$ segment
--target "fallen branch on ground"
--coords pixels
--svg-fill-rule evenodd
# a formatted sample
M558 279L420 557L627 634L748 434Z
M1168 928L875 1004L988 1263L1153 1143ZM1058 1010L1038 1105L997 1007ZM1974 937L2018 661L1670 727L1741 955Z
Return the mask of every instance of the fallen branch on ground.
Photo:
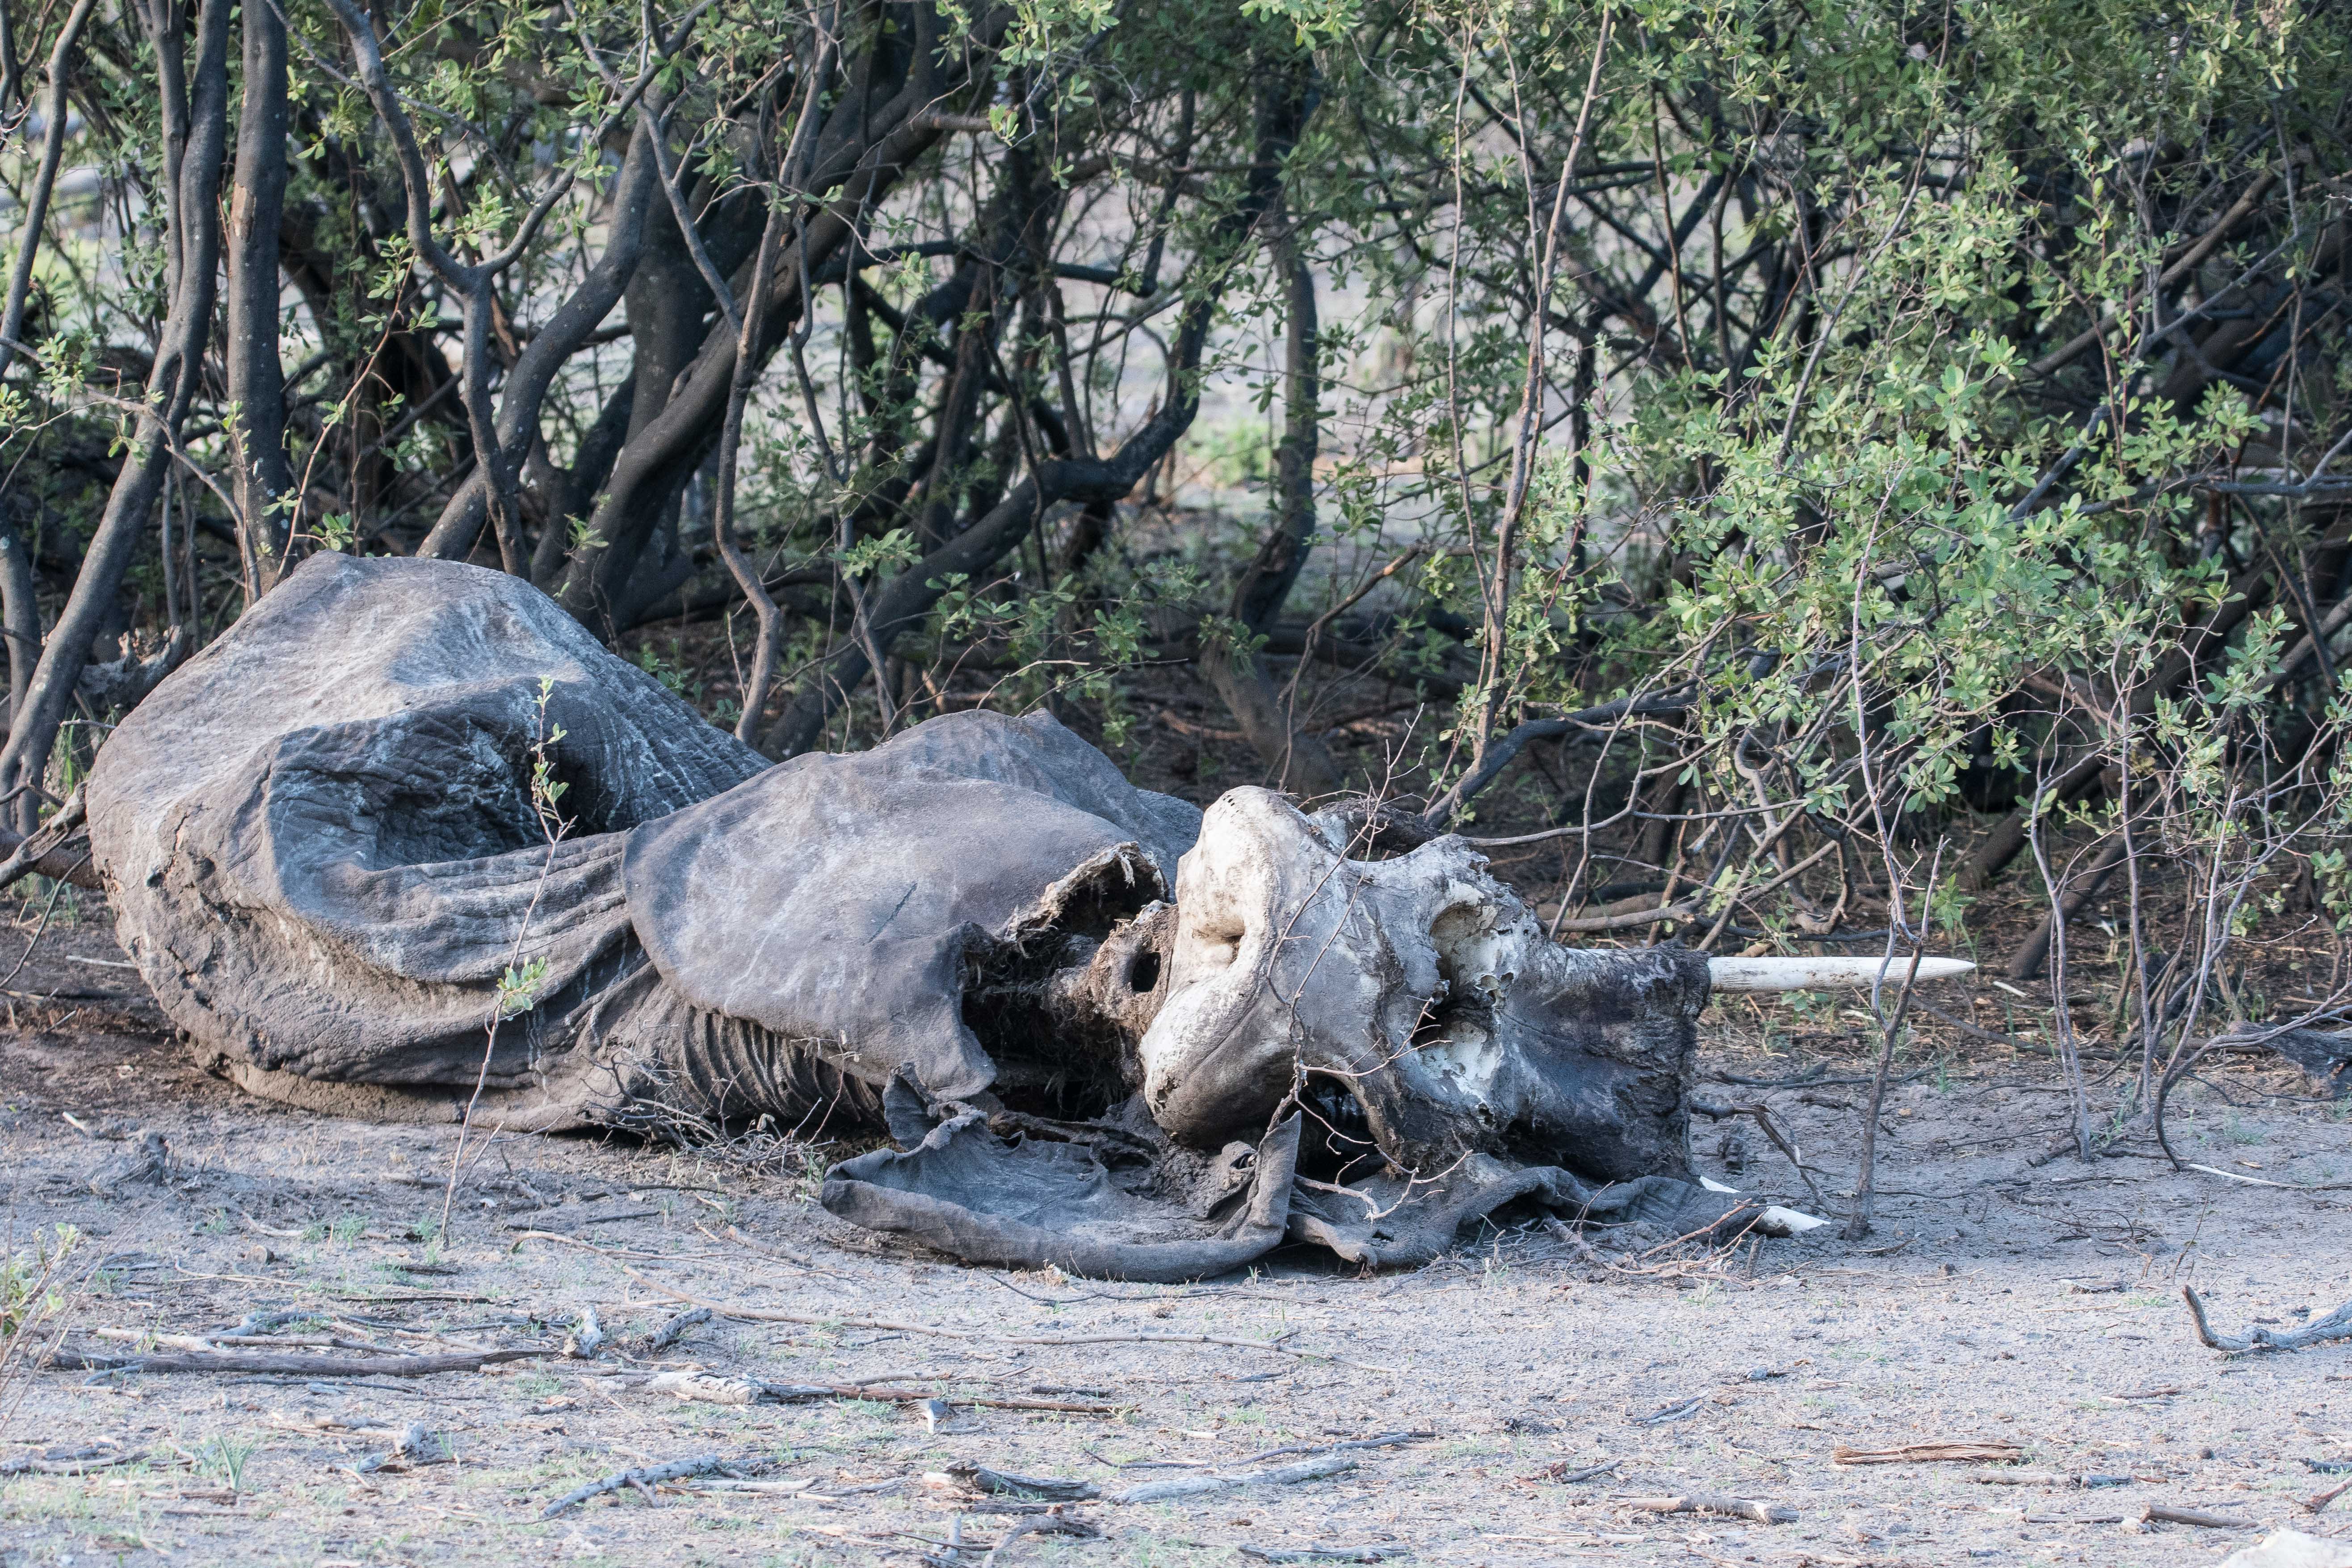
M1093 1483L1062 1478L1033 1477L1000 1471L978 1464L961 1463L950 1465L947 1472L982 1493L1019 1498L1033 1501L1061 1502L1089 1500L1098 1495L1098 1489Z
M2257 1323L2243 1336L2218 1334L2210 1326L2204 1305L2193 1288L2186 1285L2181 1288L2200 1341L2210 1348L2230 1353L2255 1351L2292 1351L2335 1341L2352 1339L2352 1300L2298 1329L2281 1333Z
M1279 1468L1223 1476L1194 1476L1146 1484L1106 1497L1106 1502L1122 1505L1161 1501L1213 1493L1254 1484L1287 1485L1331 1477L1355 1469L1355 1461L1336 1457L1325 1457Z
M1769 1524L1796 1522L1799 1511L1785 1505L1768 1505L1720 1494L1694 1493L1673 1497L1627 1498L1616 1500L1630 1507L1656 1513L1701 1513L1725 1515Z
M0 1476L26 1474L80 1475L93 1470L141 1461L147 1456L145 1449L120 1451L90 1446L68 1450L52 1448L37 1454L20 1456L0 1461Z
M1379 1448L1433 1439L1437 1436L1433 1429L1387 1431L1362 1438L1318 1445L1303 1445L1276 1447L1248 1456L1237 1463L1255 1464L1278 1458L1307 1456Z
M651 1355L668 1348L693 1328L711 1321L713 1315L710 1308L692 1307L675 1315L642 1341L642 1353Z
M1971 1474L1962 1478L1971 1483L1995 1485L2040 1486L2053 1488L2078 1488L2089 1489L2130 1484L2137 1479L2132 1476L2090 1472L2069 1473L2010 1469Z
M1841 1467L1894 1463L1945 1462L1984 1463L2015 1463L2022 1459L2022 1447L2008 1441L1984 1442L1935 1442L1906 1445L1894 1448L1878 1450L1858 1450L1841 1445L1833 1448L1832 1461Z
M550 1519L596 1497L633 1488L646 1494L650 1501L652 1487L657 1483L729 1471L743 1461L730 1461L715 1454L624 1470L565 1494L545 1507L539 1518Z
M1066 1534L1083 1540L1099 1539L1101 1532L1087 1521L1076 1518L1050 1512L1024 1516L1011 1525L982 1560L981 1568L992 1568L1003 1552L1023 1535L1033 1533Z
M2309 1512L2315 1514L2322 1511L2336 1500L2352 1489L2352 1479L2347 1479L2336 1486L2305 1500L2302 1506Z
M1560 1485L1569 1485L1593 1479L1621 1468L1623 1460L1611 1459L1604 1462L1573 1469L1570 1468L1566 1461L1556 1462L1525 1479L1531 1480L1541 1479Z
M2251 1529L2255 1527L2252 1521L2227 1516L2159 1504L2149 1504L2144 1511L2143 1520L2148 1522L2172 1522L2206 1528L2227 1529Z
M478 1371L489 1364L558 1354L554 1349L510 1349L470 1353L362 1358L293 1355L192 1354L109 1356L58 1351L39 1364L49 1370L102 1372L268 1373L311 1377L422 1377L446 1373Z
M1004 1396L949 1394L925 1391L878 1389L864 1384L812 1385L776 1384L691 1372L674 1372L657 1375L645 1385L648 1393L665 1393L685 1401L739 1405L759 1403L802 1403L828 1398L918 1404L932 1400L967 1406L1100 1415L1115 1415L1126 1407L1101 1404L1053 1401Z

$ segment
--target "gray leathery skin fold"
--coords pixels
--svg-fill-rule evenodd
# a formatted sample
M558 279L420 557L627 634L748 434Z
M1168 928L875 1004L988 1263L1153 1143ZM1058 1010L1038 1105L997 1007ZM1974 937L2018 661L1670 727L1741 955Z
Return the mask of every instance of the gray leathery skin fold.
M966 968L989 945L1028 942L1058 928L1098 941L1115 921L1160 896L1199 823L1196 808L1130 785L1106 757L1045 714L1021 719L971 711L930 720L866 752L795 757L748 784L633 834L626 855L625 889L639 938L666 981L698 1007L752 1021L787 1038L824 1041L843 1068L877 1087L903 1070L933 1097L963 1099L988 1089L999 1068L964 1019Z
M213 1064L265 1092L275 1080L309 1084L308 1103L332 1103L329 1085L377 1085L441 1102L477 1073L499 978L510 964L545 963L541 1006L501 1033L490 1087L541 1100L526 1113L551 1126L577 1121L577 1108L544 1100L552 1020L638 964L621 877L625 830L756 776L764 762L597 642L542 595L504 574L451 563L321 555L313 556L228 631L167 679L108 739L87 782L93 854L116 912L118 934L166 1012ZM545 722L565 732L550 751L575 832L551 850L530 800L530 748L541 732L541 682L548 682Z

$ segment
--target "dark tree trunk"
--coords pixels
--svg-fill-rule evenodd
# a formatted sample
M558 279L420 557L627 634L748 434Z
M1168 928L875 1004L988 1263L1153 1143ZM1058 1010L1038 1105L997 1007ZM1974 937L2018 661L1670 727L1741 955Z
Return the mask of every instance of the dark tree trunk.
M30 550L17 527L13 508L0 500L0 628L5 628L9 674L9 715L25 712L33 673L41 651L41 626L37 598L37 580ZM38 822L37 799L27 793L0 807L0 826L6 826L20 837L32 831Z
M231 0L208 0L199 18L192 100L181 58L187 26L176 0L151 0L142 11L158 58L166 148L165 187L169 193L170 308L148 384L149 410L142 415L64 608L47 639L23 700L13 711L8 742L0 752L0 791L38 782L95 639L116 609L117 596L136 549L147 530L187 412L198 390L216 295L221 247L219 191L226 148L226 43Z
M867 644L886 658L898 637L919 627L957 576L968 581L992 568L1029 537L1049 507L1066 499L1106 506L1126 496L1188 430L1200 405L1199 365L1218 300L1278 192L1278 181L1255 178L1235 209L1217 224L1198 266L1209 281L1186 301L1171 347L1169 381L1160 410L1108 458L1059 457L1046 459L971 526L899 573L866 601L867 637L850 639L815 668L765 737L761 750L783 759L814 748L830 719L874 668Z
M265 3L243 7L244 89L228 222L227 386L236 410L232 460L247 604L268 593L287 568L291 521L287 498L296 483L285 446L284 376L279 355L279 238L287 179L287 40L283 22L274 5Z
M633 138L614 184L605 251L580 286L532 337L506 376L493 427L501 474L519 475L540 436L541 409L557 374L621 300L642 256L648 211L657 184L648 134L641 129ZM493 515L496 482L491 464L478 462L472 476L450 500L416 552L425 557L462 560L471 553L486 519ZM519 540L500 542L501 554L512 569L522 559ZM468 354L476 353L475 332L468 327Z
M956 54L945 47L946 23L938 9L921 5L903 26L908 37L873 42L852 68L818 134L804 190L838 194L814 205L795 244L780 260L756 350L762 363L779 348L806 307L801 284L826 270L879 202L945 134L931 113L965 83ZM632 436L614 462L610 482L556 595L566 609L608 638L619 630L618 612L633 596L629 581L655 522L677 495L716 440L733 380L735 336L723 319L712 325L662 407Z
M1202 652L1203 671L1280 786L1311 796L1340 789L1341 773L1320 738L1299 728L1292 705L1276 687L1253 642L1278 617L1307 559L1317 525L1313 468L1319 447L1319 328L1315 279L1295 228L1286 228L1270 247L1286 277L1285 430L1276 454L1273 519L1257 552L1235 584L1230 613L1236 635L1212 642ZM1270 205L1277 201L1282 171L1310 111L1306 72L1290 68L1264 94L1260 109L1259 146L1251 181Z

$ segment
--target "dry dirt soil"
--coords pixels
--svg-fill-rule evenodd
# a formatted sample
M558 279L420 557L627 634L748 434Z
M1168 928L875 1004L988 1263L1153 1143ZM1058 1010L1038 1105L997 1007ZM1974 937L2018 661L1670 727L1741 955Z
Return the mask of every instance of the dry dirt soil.
M1485 1230L1429 1268L1365 1276L1289 1252L1253 1273L1177 1289L992 1273L919 1253L835 1222L813 1201L825 1154L800 1150L756 1163L606 1140L499 1136L467 1166L446 1246L431 1245L457 1131L335 1121L251 1100L189 1065L96 918L52 931L10 988L0 1052L0 1171L14 1254L69 1226L82 1237L63 1285L67 1352L169 1352L144 1336L218 1333L268 1311L287 1351L346 1359L509 1347L547 1352L469 1372L412 1378L17 1370L0 1381L0 1563L569 1564L1213 1564L1317 1560L1434 1563L2212 1564L2255 1531L2143 1521L2151 1504L2352 1537L2352 1496L2314 1516L2303 1502L2352 1474L2352 1345L2227 1358L2197 1342L2179 1290L2193 1281L2226 1331L2327 1310L2352 1295L2352 1110L2246 1065L2215 1072L2176 1102L2182 1156L2245 1179L2175 1171L2142 1140L2090 1164L2048 1152L2067 1099L2049 1064L1983 1045L1906 1056L1885 1113L1877 1227L1859 1242L1826 1230L1718 1256L1581 1243L1531 1222ZM1699 1123L1701 1165L1718 1179L1807 1208L1836 1208L1853 1180L1864 1044L1835 1009L1802 1018L1742 1003L1708 1017L1706 1094L1769 1108L1824 1195L1748 1120ZM736 1405L685 1401L648 1385L658 1372L691 1368L752 1381L937 1394L946 1406L848 1397ZM735 1461L736 1476L631 1489L542 1518L565 1492L621 1470L711 1454ZM958 1466L1088 1483L1102 1496L1046 1512L975 1489ZM1837 1463L1836 1453L1937 1443L2015 1445L2021 1462ZM1331 1473L1152 1501L1113 1499L1137 1487L1298 1465ZM1705 1491L1793 1512L1789 1523L1640 1510L1628 1500ZM631 1343L692 1299L731 1308L656 1353ZM593 1360L561 1352L590 1307L614 1344ZM125 1179L147 1130L169 1142L160 1180ZM431 1435L417 1453L394 1452L412 1423Z

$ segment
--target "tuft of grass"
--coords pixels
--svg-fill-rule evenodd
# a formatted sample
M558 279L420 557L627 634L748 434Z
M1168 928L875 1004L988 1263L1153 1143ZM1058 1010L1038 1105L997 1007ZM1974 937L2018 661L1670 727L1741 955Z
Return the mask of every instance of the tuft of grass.
M205 1441L196 1452L200 1473L215 1476L233 1492L245 1492L247 1464L261 1447L259 1441L238 1434L218 1434Z

